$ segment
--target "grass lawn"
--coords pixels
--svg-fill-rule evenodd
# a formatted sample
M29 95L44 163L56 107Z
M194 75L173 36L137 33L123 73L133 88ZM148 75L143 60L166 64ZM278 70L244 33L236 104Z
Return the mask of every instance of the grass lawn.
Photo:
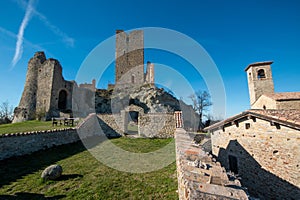
M10 124L6 124L0 125L0 134L12 133L25 132L34 131L38 131L54 129L65 128L70 126L52 126L52 121L43 121L31 120L33 121L28 121Z
M0 199L178 199L177 191L177 184L176 167L175 162L160 170L152 172L140 174L121 172L108 167L104 165L97 160L79 142L77 143L56 147L48 150L37 152L32 155L20 157L16 159L8 159L0 162ZM162 147L174 139L141 139L119 138L111 140L112 142L125 150L136 152L150 152ZM59 180L43 182L40 178L41 173L46 166L57 163L63 167L63 175Z

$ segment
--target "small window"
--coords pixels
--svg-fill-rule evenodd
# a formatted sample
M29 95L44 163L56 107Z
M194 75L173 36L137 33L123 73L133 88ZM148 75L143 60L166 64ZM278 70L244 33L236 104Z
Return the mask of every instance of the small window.
M249 129L250 127L250 123L246 123L245 125L245 129Z
M135 82L135 76L133 74L131 77L131 83L134 84Z
M264 105L263 104L263 109L266 110L266 106Z
M265 73L266 72L262 69L260 69L259 71L258 69L257 75L258 79L266 78Z

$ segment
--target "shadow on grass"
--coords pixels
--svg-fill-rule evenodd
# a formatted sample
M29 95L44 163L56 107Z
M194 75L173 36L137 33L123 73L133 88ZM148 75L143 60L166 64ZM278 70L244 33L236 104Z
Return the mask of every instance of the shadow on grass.
M46 197L42 194L29 193L23 192L19 192L21 193L17 193L14 195L0 195L0 200L29 200L27 199L34 200L53 200L60 199L66 197L66 195L58 195L50 197Z
M55 180L59 181L66 180L78 178L82 178L83 176L84 175L76 174L63 174L57 179Z
M15 181L23 176L37 171L45 168L50 165L55 163L65 158L69 157L85 150L86 150L81 141L75 143L63 145L51 148L46 150L35 152L29 155L20 156L7 159L0 162L0 187L1 187ZM81 175L73 174L65 175L61 178L66 179L75 178Z

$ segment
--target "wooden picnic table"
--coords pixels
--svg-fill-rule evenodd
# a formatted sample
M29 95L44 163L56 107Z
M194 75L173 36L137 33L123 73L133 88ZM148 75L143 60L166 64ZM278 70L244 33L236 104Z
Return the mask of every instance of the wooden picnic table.
M52 126L56 125L57 127L58 123L61 127L61 125L68 126L74 126L74 122L77 121L75 122L79 121L79 118L52 118Z

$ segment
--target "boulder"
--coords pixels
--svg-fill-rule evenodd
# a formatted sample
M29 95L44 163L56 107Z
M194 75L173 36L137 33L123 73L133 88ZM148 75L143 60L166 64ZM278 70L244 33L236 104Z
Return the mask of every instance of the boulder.
M48 166L42 173L41 178L45 180L54 180L60 177L62 174L63 169L62 168L60 165L50 165L52 166Z

